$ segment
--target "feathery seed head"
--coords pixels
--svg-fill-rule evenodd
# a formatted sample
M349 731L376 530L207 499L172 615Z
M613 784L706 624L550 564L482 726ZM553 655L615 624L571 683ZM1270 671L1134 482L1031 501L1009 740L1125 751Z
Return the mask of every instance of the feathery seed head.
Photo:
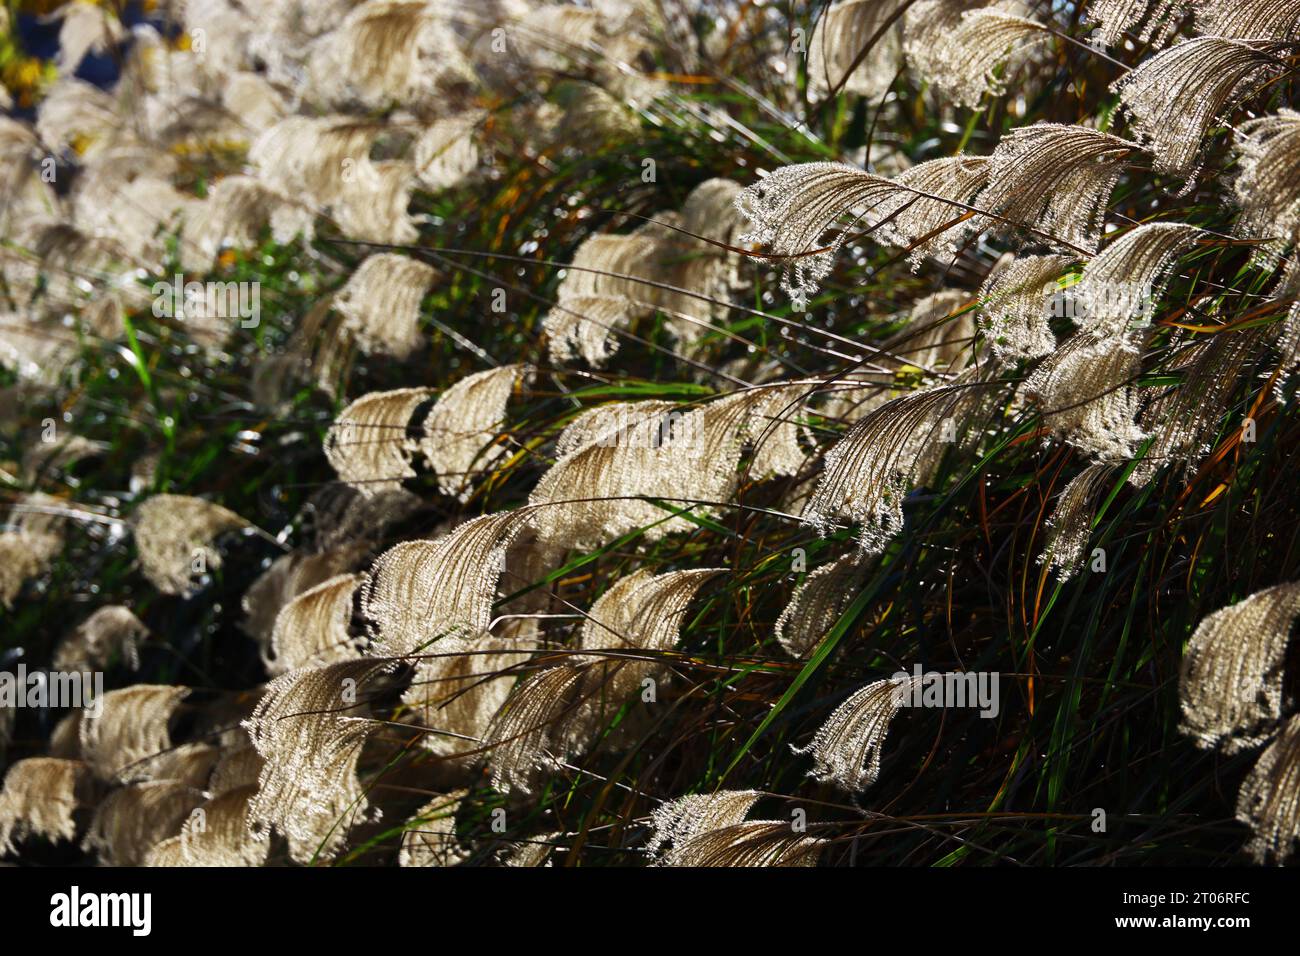
M1300 583L1289 583L1257 592L1238 603L1212 613L1202 620L1186 649L1179 683L1183 717L1182 731L1194 736L1200 748L1220 747L1230 754L1262 743L1283 713L1283 667L1292 627L1300 613Z

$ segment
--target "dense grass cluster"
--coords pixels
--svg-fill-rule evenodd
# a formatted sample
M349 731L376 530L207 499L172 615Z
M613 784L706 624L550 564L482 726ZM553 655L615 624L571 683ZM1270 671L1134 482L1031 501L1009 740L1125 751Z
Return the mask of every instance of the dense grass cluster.
M162 723L162 748L194 755L184 771L94 756L59 708L19 708L2 758L9 769L42 756L84 763L69 833L36 832L11 842L17 860L185 863L191 810L233 806L210 774L249 752L247 720L260 758L230 812L258 834L236 825L223 850L245 862L643 865L658 833L682 862L859 865L1243 863L1253 828L1239 819L1238 791L1293 716L1296 647L1276 618L1286 658L1259 685L1280 688L1277 711L1244 747L1207 746L1188 730L1185 647L1207 615L1300 577L1299 427L1294 412L1295 283L1287 271L1294 238L1242 227L1243 209L1267 188L1296 199L1300 154L1237 193L1249 123L1295 104L1298 5L1261 3L1251 52L1268 60L1212 109L1187 169L1135 128L1116 80L1208 30L1173 3L1170 45L1134 18L1099 45L1084 3L997 4L1042 26L1001 40L990 69L947 63L964 81L946 85L906 53L908 30L984 4L847 0L838 3L656 2L559 6L371 1L322 24L259 22L230 38L217 3L154 12L154 40L113 30L97 52L120 63L109 123L78 131L41 105L67 93L67 77L34 88L35 126L16 101L6 179L0 479L13 534L35 515L59 521L59 549L8 594L0 628L0 666L48 667L96 608L124 604L146 626L136 662L120 647L107 656L106 686L167 685L191 690L156 719L107 707L105 719ZM788 402L743 427L728 500L701 500L688 476L678 496L643 495L673 530L644 526L581 546L519 530L496 577L492 545L472 569L424 568L431 608L490 567L488 620L448 617L405 646L366 604L394 545L444 538L475 517L583 506L539 504L538 486L562 458L556 439L586 412L617 402L660 402L684 416L752 386L797 382ZM927 160L992 156L1011 131L1039 123L1081 126L1131 141L1104 208L1097 250L933 185L951 212L917 235L899 237L917 194L889 217L843 201L795 252L742 238L685 235L684 213L696 188L720 177L749 188L779 168L843 162L893 182ZM1051 347L1034 356L994 348L987 282L1008 253L1068 256L1052 278L1056 302L1119 237L1157 220L1200 229L1166 264L1149 323L1102 343L1133 350L1133 375L1075 395L1079 406L1131 391L1142 434L1129 456L1101 451L1040 377L1087 325L1038 303ZM475 157L436 187L421 178L409 189L409 236L350 228L311 192L302 169L276 173L249 156L280 117L228 124L220 95L234 73L255 73L276 90L282 115L344 115L372 130L360 162L406 163L422 130L449 117L470 117ZM342 761L347 801L298 807L274 785L279 703L267 701L269 625L296 594L334 574L357 575L340 594L355 651L318 694L322 748L352 732L348 713L369 723ZM344 484L326 454L350 403L377 391L429 389L387 441L415 444L438 397L473 373L526 363L458 490L414 453L402 498L357 516L368 480ZM804 749L851 694L912 667L999 675L996 717L969 707L904 708L887 722L875 782L848 789ZM393 19L343 63L405 57L403 17L432 17L469 70L405 101L374 79L336 96L275 62L256 39L308 46L378 4ZM604 364L558 358L542 322L566 303L575 255L589 237L657 228L659 263L603 267L650 292L613 325L618 348ZM167 158L160 176L185 198L130 255L77 257L31 223L52 220L91 236L76 199L126 147ZM336 299L366 257L387 251L430 265L414 351L376 345L340 318ZM849 473L853 495L881 481L904 519L864 550L861 516L829 504L815 524L800 516L834 469L825 453L852 442L922 441L934 459L910 477ZM168 594L142 565L141 504L163 494L219 503L245 523L217 534L189 586ZM538 704L560 759L503 771L501 721L451 726L456 698L495 678L508 714L528 686L561 667L576 673ZM674 610L627 611L631 630L680 622L664 645L584 640L600 598L627 577L720 568ZM229 225L195 270L193 225L219 182L248 174L308 209L314 228L274 237L271 222ZM257 326L201 330L157 312L155 283L186 279L258 284ZM510 657L476 650L450 698L421 711L408 690L441 644L490 628ZM778 622L800 586L839 561L826 625L800 657L781 644ZM196 27L223 57L197 91L171 99L156 57L192 54ZM168 779L186 787L159 832L123 836L112 815ZM1095 479L1074 517L1078 561L1050 559L1063 489L1090 466ZM675 819L682 796L754 791L709 827ZM668 300L683 262L712 255L735 274ZM978 398L898 431L914 400L947 388ZM258 817L258 789L289 815L335 811L334 827L302 826ZM762 469L761 452L784 424L803 457L792 467ZM782 278L837 245L817 289L792 295ZM328 572L291 586L272 567L328 555ZM56 161L55 183L36 200L15 169L39 178L42 158ZM693 843L746 819L770 821L709 845ZM343 676L360 688L364 711L334 699ZM1169 115L1195 126L1196 90ZM138 124L151 101L178 112ZM1286 824L1262 860L1285 857ZM510 27L505 53L492 49L496 28Z

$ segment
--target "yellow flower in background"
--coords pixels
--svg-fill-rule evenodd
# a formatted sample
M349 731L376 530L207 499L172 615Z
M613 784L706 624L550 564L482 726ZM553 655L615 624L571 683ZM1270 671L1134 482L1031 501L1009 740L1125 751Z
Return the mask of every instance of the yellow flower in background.
M56 78L58 72L52 63L26 56L14 50L9 50L9 56L0 55L0 81L13 94L14 98L21 106L29 107L38 99L41 89Z

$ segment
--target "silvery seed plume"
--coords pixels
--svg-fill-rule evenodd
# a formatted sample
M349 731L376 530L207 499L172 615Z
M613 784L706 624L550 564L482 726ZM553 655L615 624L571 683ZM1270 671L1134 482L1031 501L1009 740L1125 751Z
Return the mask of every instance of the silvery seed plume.
M278 43L286 44L301 43L304 38L319 37L335 29L347 14L357 6L357 0L279 0L279 2L257 8L257 24Z
M258 137L249 151L249 160L259 169L259 178L275 191L294 196L302 196L309 205L326 206L338 201L353 181L367 180L373 193L377 175L369 158L370 148L384 129L381 125L347 116L312 118L296 115L287 117Z
M863 554L879 553L903 525L903 498L913 484L924 482L947 449L957 446L965 431L965 423L981 406L978 384L941 385L891 401L865 416L825 455L825 471L805 509L802 519L820 528L830 529L840 517L861 525L859 543Z
M814 866L825 842L794 833L788 821L745 821L745 817L762 795L755 791L717 791L713 793L689 795L663 804L651 812L652 831L646 848L658 865L725 867ZM673 845L665 853L662 848L669 843Z
M810 387L803 381L796 384L757 389L758 396L731 399L744 409L745 419L740 426L740 436L746 443L754 445L754 454L749 463L749 480L780 476L794 476L801 472L811 455L804 445L813 445L813 437L802 421L806 418L805 404Z
M261 230L267 225L269 211L284 200L254 177L232 174L211 185L206 199L188 208L181 247L182 264L189 272L204 273L211 269L218 254L227 246L244 250L254 248L259 241Z
M61 75L73 76L85 57L90 53L103 54L110 50L126 36L126 32L118 18L111 10L85 0L75 0L58 9L51 17L61 22L58 40L60 49L58 59Z
M561 89L561 102L564 112L556 132L560 142L587 142L592 141L614 143L633 141L640 132L641 126L637 116L629 107L598 85L580 82Z
M0 366L10 370L23 382L38 386L47 386L56 384L74 357L76 340L57 315L42 315L29 318L20 313L0 313ZM29 274L31 279L30 291L35 291L39 277L39 272L33 269ZM19 283L10 281L10 289L14 290ZM0 246L0 262L5 251ZM26 288L18 297L25 298Z
M805 417L804 404L811 386L806 381L787 384L774 383L751 388L716 401L695 412L701 419L700 428L706 447L715 448L729 463L740 459L743 446L753 445L753 453L748 466L749 481L781 476L798 475L810 456L804 445L812 445L812 437L803 423ZM725 488L729 499L735 486L734 467L724 466L719 472L719 490Z
M647 224L625 235L594 235L586 239L575 251L572 264L575 268L566 272L557 290L557 302L543 319L550 355L559 363L570 361L578 355L595 367L602 367L619 347L613 331L652 310L658 290L635 280L663 281L657 264L662 257L663 230Z
M559 755L568 753L575 725L585 728L586 722L580 719L586 668L567 664L545 669L522 681L512 692L494 717L484 739L493 788L504 793L518 792L531 793L540 770L558 768Z
M145 867L162 868L180 868L186 866L180 835L178 834L167 838L155 844L147 853L142 861L141 865Z
M171 747L132 766L131 776L134 782L149 780L164 780L183 783L198 790L206 790L212 770L220 756L220 748L204 742L191 742Z
M411 708L414 722L430 730L421 738L421 746L433 753L446 757L474 750L485 735L495 715L509 695L515 676L509 669L524 662L529 655L513 651L520 642L514 636L497 636L485 631L472 633L456 632L435 641L422 650L410 685L402 695L402 702Z
M653 302L668 313L665 324L681 347L696 342L705 329L698 320L724 322L733 296L744 284L740 272L741 256L711 243L735 247L745 224L734 202L742 187L730 179L714 178L705 181L690 192L679 211L680 232L665 236L660 281L694 293L654 290Z
M491 471L493 465L507 455L509 448L501 434L505 421L507 403L516 387L532 379L533 368L525 364L511 364L476 373L461 379L441 394L423 423L419 448L429 467L437 474L439 489L465 503L473 493L474 477Z
M601 56L595 61L593 74L597 84L616 98L634 109L651 109L655 101L669 93L671 85L653 71L643 72L636 64L655 58L662 48L652 40L626 27L610 35L611 24L606 23L603 31L607 34L601 43ZM658 4L642 4L639 11L628 10L633 18L642 12L654 16L658 10Z
M50 88L40 103L35 124L36 132L43 142L56 149L71 148L76 140L83 144L82 156L89 158L112 144L122 127L111 95L85 81L64 77Z
M413 149L413 158L416 174L422 186L431 191L442 191L459 185L477 169L480 161L480 153L475 138L476 131L485 118L485 114L474 111L434 120L416 139Z
M455 819L461 802L469 793L462 789L436 796L414 813L404 825L399 854L399 865L403 867L431 867L454 866L469 858L471 850L460 842L455 831Z
M22 223L28 220L59 215L60 198L48 183L43 182L34 172L40 165L33 163L20 171L0 169L0 234L8 237L19 232ZM8 253L0 262L0 267L4 266L4 260L13 255ZM15 176L12 182L5 182L5 176Z
M1137 144L1083 126L1039 123L1011 130L1003 136L991 157L987 185L972 204L1004 218L1007 222L976 217L971 228L1009 235L1020 243L1062 241L1092 254L1096 249L1108 200L1123 170L1126 159L1137 148Z
M5 525L12 530L29 535L35 538L48 538L62 541L65 527L69 520L68 516L63 513L68 504L58 497L41 492L30 492L21 495L8 513Z
M665 53L681 63L692 62L697 43L688 11L667 9L652 0L601 0L592 5L600 16L600 31L604 38L602 42L607 45L625 34L648 44L652 41L657 45L666 47Z
M184 700L190 695L190 688L180 686L140 684L104 693L101 699L102 712L96 717L88 711L83 715L79 730L81 754L99 779L114 781L130 781L149 776L145 761L172 748L170 726Z
M354 9L329 37L331 68L341 71L366 107L381 108L395 104L434 106L449 84L470 79L473 71L463 57L454 35L439 13L438 5L417 0L369 0Z
M1186 648L1180 676L1180 696L1183 715L1182 731L1195 737L1198 748L1219 748L1228 754L1256 746L1269 737L1283 710L1283 672L1290 635L1300 611L1300 581L1268 588L1203 618Z
M536 70L562 70L585 50L591 48L601 37L601 17L598 10L553 3L535 6L524 12L507 30L511 45L524 60Z
M1178 360L1184 370L1184 381L1178 388L1169 390L1147 402L1140 417L1141 426L1154 436L1154 440L1142 459L1130 473L1129 482L1137 487L1149 482L1162 467L1169 464L1181 464L1186 475L1212 450L1220 422L1227 413L1233 391L1268 332L1265 327L1210 335L1194 345Z
M59 203L58 197L51 185L44 182L40 174L42 154L40 145L30 126L0 115L0 197L0 235L9 235L12 225L34 216L50 216L56 214Z
M965 11L955 29L943 36L938 54L926 79L959 106L976 108L987 94L1001 95L1003 89L995 71L1010 61L1022 60L1033 46L1044 42L1051 36L1042 24L1011 11L1024 9L1022 4L1012 3Z
M207 785L204 789L213 795L217 795L244 787L252 787L257 785L265 763L242 727L234 731L239 734L238 741L224 748L213 768Z
M881 765L881 752L891 724L909 694L918 684L919 678L895 679L891 678L871 683L852 694L818 730L807 746L790 748L797 754L810 753L814 759L814 769L808 774L819 781L831 783L850 793L867 788L878 779Z
M119 659L132 670L139 669L139 644L148 634L147 626L125 605L107 605L96 610L63 639L55 650L53 658L53 669L63 671L101 671L115 659Z
M361 657L360 640L349 632L349 626L352 616L354 593L361 579L359 575L346 573L331 578L297 596L279 612L271 636L271 666L267 669L275 676L294 670Z
M157 142L178 152L213 151L227 144L245 144L252 138L250 131L221 105L217 95L202 94L196 95L173 89L160 94L144 96L139 108L143 115L142 125L148 128ZM195 66L210 61L211 54L195 58Z
M115 92L124 109L133 109L140 117L134 125L151 138L159 126L176 120L184 113L183 107L188 101L217 100L221 84L204 68L203 57L193 50L176 49L152 25L138 24L131 29L131 40L118 54L122 64L120 78ZM207 24L197 28L207 31Z
M1024 383L1023 392L1039 406L1045 424L1053 435L1098 460L1113 461L1132 457L1149 434L1137 423L1138 401L1136 382L1141 362L1136 347L1120 347L1113 338L1101 338L1085 333L1079 333L1069 339L1034 371Z
M290 86L314 106L343 109L357 96L340 61L341 50L331 31L306 45L298 57L284 58L282 66L286 75L270 74L278 80Z
M592 711L592 730L602 728L611 716L642 688L643 681L648 677L661 678L666 668L652 661L630 659L619 655L644 651L668 651L676 646L687 609L701 587L727 570L720 568L678 570L654 576L644 568L616 580L592 606L580 632L578 646L583 651L609 651L613 654L580 655L576 660L592 662L587 681L593 688L598 681L599 688L584 705Z
M273 4L260 5L254 15L249 7L243 7L240 14L247 19L251 14L256 17L254 28L247 37L246 47L249 58L260 64L269 80L287 91L294 100L314 109L325 108L337 100L346 99L346 74L322 77L316 68L323 63L337 63L328 35L357 4L354 0L290 0Z
M10 185L30 175L33 161L39 161L40 155L39 142L30 125L9 117L0 117L0 170L3 170L3 183Z
M93 781L88 767L79 761L42 757L34 757L14 762L8 769L0 795L0 856L15 853L19 843L31 837L42 837L53 842L74 840L78 831L73 812L90 803L93 789Z
M1258 864L1269 862L1281 864L1289 858L1300 835L1300 715L1293 715L1262 755L1239 790L1235 818L1251 827L1255 834L1245 848Z
M498 582L509 546L529 518L526 512L514 511L476 517L437 539L401 542L383 553L374 563L361 587L361 612L369 624L374 641L371 653L377 656L399 656L418 653L436 639L456 631L485 630L490 623Z
M281 92L262 75L254 72L242 71L230 75L222 92L222 104L225 110L239 118L242 124L255 134L260 134L281 120L290 112L289 105Z
M663 865L689 867L811 867L816 865L827 841L794 832L789 821L748 821L743 823L702 833L674 849Z
M962 217L964 212L956 203L969 205L987 182L989 162L988 158L959 155L941 158L918 164L894 177L894 181L917 191L941 197L952 202L905 193L879 208L873 216L873 220L883 220L893 214L874 234L878 241L901 247L909 247L923 237L930 237L910 250L907 257L916 272L927 257L951 258L957 255L968 229L961 223L940 231L941 227Z
M886 92L902 66L902 20L897 20L885 30L885 24L903 5L903 0L837 0L819 17L809 42L807 57L808 95L810 102L815 103L827 98L834 89L876 100ZM884 32L868 55L855 65L861 51L884 28Z
M904 51L907 64L913 75L922 81L944 72L949 51L946 41L961 28L963 13L988 6L991 0L914 0L903 14Z
M277 201L271 206L269 224L272 240L280 244L288 244L300 237L305 241L309 241L314 237L316 212L308 205L296 199L288 199L280 194L276 194Z
M1286 316L1278 325L1276 347L1282 362L1282 370L1274 387L1274 397L1282 404L1287 403L1286 386L1300 365L1300 257L1293 257L1286 261L1281 277L1271 293L1271 297L1289 303Z
M903 361L903 371L909 366L937 373L958 372L973 356L971 347L976 335L975 311L966 307L972 304L971 294L959 290L942 290L936 293L917 299L908 312L905 327L881 344L883 350Z
M690 794L661 804L651 812L651 830L645 849L650 856L657 857L668 844L679 845L703 833L742 823L754 805L762 798L763 794L752 790L735 791L721 790L710 793Z
M247 825L247 808L256 793L256 787L246 786L227 791L211 798L201 806L202 816L196 811L189 816L180 832L181 854L185 866L222 867L255 867L264 865L270 848L270 842L251 838Z
M572 419L556 439L555 451L557 458L563 458L597 441L611 442L626 429L640 426L648 422L657 426L661 423L661 419L677 407L673 401L651 400L642 402L614 402L585 409Z
M548 867L553 865L550 857L556 848L557 841L564 835L560 831L537 836L528 841L515 843L509 853L502 860L502 865L509 867Z
M715 177L703 181L688 194L680 209L682 227L688 232L721 242L730 242L732 235L744 228L744 222L736 205L736 198L742 189L740 184L728 178ZM734 253L724 253L715 250L714 254L732 256Z
M517 22L532 5L518 0L486 0L482 3L465 0L452 0L446 7L446 17L455 24L465 56L474 68L478 81L486 91L504 90L532 78L532 72L519 55L516 32ZM505 50L501 51L503 38Z
M17 507L10 512L5 530L0 531L0 606L9 609L27 581L44 574L63 547L63 520L37 510L28 511ZM20 503L37 509L57 507L62 503L47 495L26 495Z
M290 672L272 681L244 726L264 762L257 792L248 805L248 825L255 839L266 839L272 829L287 837L291 859L304 864L318 854L328 860L340 849L353 823L367 818L369 803L356 771L363 746L380 726L366 719L369 712L367 698L392 664L383 661L355 660Z
M1111 85L1111 89L1118 94L1135 136L1153 153L1156 170L1195 179L1195 162L1203 140L1212 125L1249 93L1252 87L1276 71L1277 57L1246 42L1215 37L1199 37L1180 42L1154 55Z
M11 293L20 303L30 301L39 281L45 282L44 295L54 304L76 305L85 302L90 294L89 285L124 285L123 278L136 265L124 248L114 240L88 233L67 222L45 219L24 222L12 242L21 252L27 269L5 269Z
M1260 40L1293 41L1300 38L1300 11L1292 0L1200 0L1191 6L1197 31L1203 35L1248 40Z
M1059 280L1075 261L1072 257L1062 255L1019 256L990 273L980 290L980 326L995 355L1004 361L1045 357L1055 350L1057 342L1050 326L1053 299L1059 291Z
M594 547L634 528L656 525L648 533L657 537L678 529L684 519L667 517L667 512L647 501L620 500L623 496L639 494L682 495L681 487L673 488L663 467L672 449L673 402L654 402L616 403L585 412L566 428L557 441L557 462L538 482L529 498L530 504L540 505L550 502L576 502L538 508L531 522L541 539L580 548Z
M1091 39L1094 44L1108 47L1117 45L1126 33L1132 33L1139 42L1157 47L1163 46L1177 27L1183 11L1183 0L1089 0L1086 9L1087 19L1099 26Z
M365 394L341 411L327 433L324 448L326 458L341 480L349 483L363 494L372 495L400 490L402 480L416 475L411 463L416 444L406 436L415 411L433 396L433 389L408 388Z
M83 710L79 708L70 711L58 721L50 735L47 750L49 757L81 761L80 728ZM13 713L13 708L1 712Z
M337 383L348 374L352 348L351 336L343 329L344 317L333 308L334 295L326 295L316 302L306 313L287 341L285 354L296 360L289 367L290 374L303 376L304 380L320 391L332 395ZM281 385L278 381L274 393L276 400L282 400Z
M187 0L180 12L181 25L187 30L203 29L209 42L206 57L217 61L200 67L209 79L219 82L230 72L244 66L244 51L247 46L247 36L252 26L250 19L238 3L227 0Z
M363 351L389 354L399 359L407 359L423 342L419 326L421 301L437 277L435 269L420 261L400 254L380 253L368 257L358 266L334 300L335 306L344 317L343 328L352 333Z
M564 564L565 546L539 537L531 526L524 529L512 539L506 558L506 566L500 588L503 593L512 596L498 605L497 614L531 614L553 612L559 607L559 603L546 586L539 586L517 593L531 585L541 585L554 570ZM506 621L503 626L511 636L522 639L527 635L532 639L540 639L537 620L525 617Z
M333 206L335 220L341 232L347 237L376 243L407 244L415 242L419 235L415 224L408 214L411 194L416 184L415 166L408 161L379 161L361 167L353 178L344 182Z
M774 630L781 647L795 659L805 659L820 642L855 596L855 587L861 575L862 563L858 553L850 553L811 572L796 589L775 624Z
M101 295L86 305L81 315L82 326L89 334L106 339L116 339L124 334L123 316L142 304L140 291L134 289L117 287L103 289Z
M165 255L165 242L158 232L170 229L176 217L186 215L197 204L193 198L178 191L165 179L142 175L126 178L116 164L98 163L85 169L78 179L73 198L74 217L81 228L90 233L115 240L129 257L156 262L162 261Z
M779 167L765 178L743 189L736 197L736 206L750 223L750 231L739 240L767 246L769 253L784 260L781 287L794 296L810 297L832 270L835 255L849 234L843 227L828 244L823 237L847 215L857 219L876 209L884 201L906 194L894 182L845 164L822 162Z
M158 590L166 594L187 594L193 589L192 577L196 560L201 556L207 571L221 567L221 555L214 545L215 539L222 534L248 527L248 522L228 509L199 498L181 495L159 494L146 499L136 510L134 532L137 553L143 573Z
M130 784L112 791L98 804L83 843L83 848L98 857L101 864L108 866L140 866L151 849L163 840L176 835L191 812L203 802L203 793L176 781L149 781Z
M1284 108L1276 114L1244 122L1237 128L1240 136L1235 145L1239 171L1233 182L1235 197L1241 211L1237 221L1237 234L1247 238L1269 240L1257 251L1256 258L1262 260L1280 255L1300 238L1300 143L1300 113Z
M560 436L558 462L537 482L529 504L577 502L556 507L541 507L532 521L542 539L575 547L595 547L637 528L644 528L647 541L693 526L683 517L664 520L668 513L648 500L624 500L631 496L671 499L691 498L712 502L729 501L739 479L738 465L746 443L759 442L751 468L753 478L796 472L806 456L799 446L796 401L809 388L803 384L743 389L678 414L665 402L621 403L580 417ZM578 444L567 436L576 433L587 436L588 444ZM593 434L593 425L603 428L603 434Z
M1168 273L1177 258L1192 248L1203 232L1195 226L1177 223L1149 223L1131 230L1112 242L1084 266L1083 277L1067 294L1081 307L1080 326L1093 334L1108 340L1116 347L1137 348L1141 343L1125 334L1136 326L1147 325L1168 280Z
M252 583L241 598L241 608L244 614L239 626L259 643L264 661L271 661L270 642L277 616L291 600L312 588L350 569L367 551L366 539L358 539L346 544L317 551L297 550L279 557Z
M1066 485L1057 500L1054 510L1046 522L1047 542L1038 559L1039 563L1048 562L1060 580L1067 580L1082 568L1099 497L1109 486L1116 466L1102 462L1089 465Z
M550 357L558 365L568 364L580 356L590 365L596 368L602 368L618 349L618 340L613 331L628 325L645 309L620 296L592 295L570 295L562 298L548 311L543 321Z

